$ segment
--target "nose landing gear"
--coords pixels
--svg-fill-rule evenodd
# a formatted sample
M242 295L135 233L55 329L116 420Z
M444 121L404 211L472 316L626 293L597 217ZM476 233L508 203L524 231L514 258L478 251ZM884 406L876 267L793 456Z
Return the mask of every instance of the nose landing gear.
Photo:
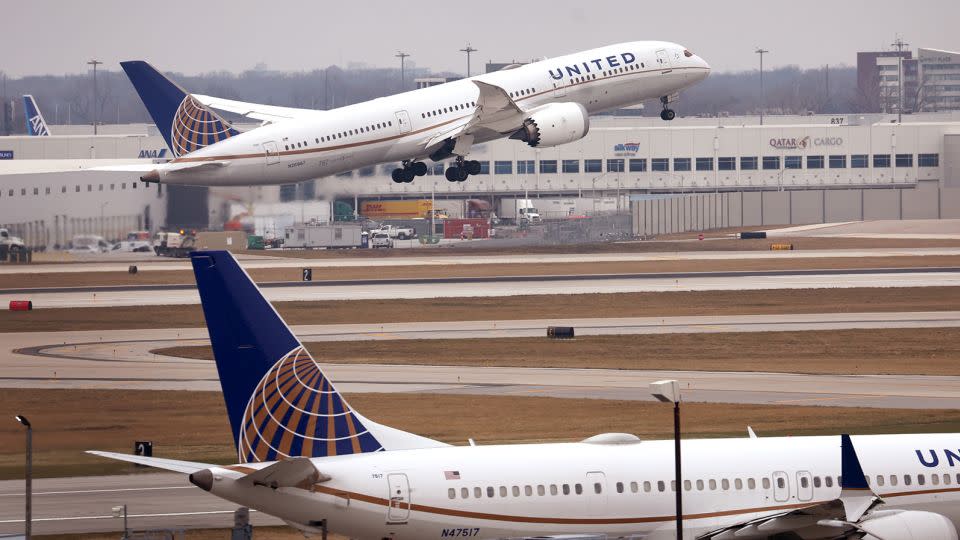
M675 94L670 96L662 96L660 99L663 109L660 114L661 119L665 121L669 121L673 120L676 116L675 111L669 107L669 103L676 99Z
M408 161L404 161L401 168L394 169L391 175L394 182L399 183L409 183L413 181L414 177L427 175L427 166L425 163L416 161L414 162Z

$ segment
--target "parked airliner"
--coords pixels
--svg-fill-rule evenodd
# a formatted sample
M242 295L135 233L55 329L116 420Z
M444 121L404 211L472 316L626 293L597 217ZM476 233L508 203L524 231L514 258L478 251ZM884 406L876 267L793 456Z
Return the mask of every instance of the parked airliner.
M22 96L24 105L24 110L26 133L30 136L49 136L50 132L49 128L45 121L33 96L28 94Z
M684 538L733 539L818 539L841 538L956 540L960 505L960 434L941 434L684 440L681 486L674 485L673 441L644 441L627 434L601 434L576 443L511 445L452 446L374 422L352 409L230 253L220 251L194 252L191 257L236 447L238 465L218 465L104 452L94 454L188 474L191 483L219 497L278 517L305 533L335 532L359 540L551 538L577 539L634 538L676 538L675 489L683 491Z
M473 145L506 136L536 147L551 147L575 141L589 133L589 114L660 98L663 105L661 118L672 121L676 114L669 106L681 90L701 81L711 72L708 63L682 46L667 42L642 41L617 44L524 65L513 65L499 71L327 111L268 106L187 93L143 60L120 63L176 158L164 165L136 166L110 170L145 171L142 181L198 185L286 184L322 177L380 163L401 162L391 176L396 183L407 183L427 172L426 158L436 161L454 159L445 176L450 181L463 181L480 171L480 162L466 159ZM258 128L240 133L214 111L225 111L263 122Z

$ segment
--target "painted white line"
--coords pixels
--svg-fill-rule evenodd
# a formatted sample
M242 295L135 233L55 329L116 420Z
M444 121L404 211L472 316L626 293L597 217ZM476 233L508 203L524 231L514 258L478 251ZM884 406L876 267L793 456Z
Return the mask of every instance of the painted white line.
M233 514L235 510L221 510L217 511L186 512L170 513L140 514L129 514L127 518L165 517L177 517L201 515L229 514ZM32 522L49 522L62 521L85 520L112 519L119 519L112 515L104 515L100 516L78 516L62 517L40 518L33 518ZM0 520L0 524L17 523L24 523L24 519L16 520ZM257 510L250 509L251 514Z
M194 486L172 486L168 487L153 487L131 488L102 489L92 490L57 491L45 492L33 492L33 496L44 495L84 494L97 493L126 492L137 491L177 490L182 489L194 489ZM22 492L16 493L0 494L0 497L22 497L26 494Z

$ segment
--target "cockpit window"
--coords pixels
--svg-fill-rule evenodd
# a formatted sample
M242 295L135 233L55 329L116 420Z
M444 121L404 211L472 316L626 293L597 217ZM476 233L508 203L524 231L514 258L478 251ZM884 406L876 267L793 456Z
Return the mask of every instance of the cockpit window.
M685 49L684 52L684 56L689 58L693 56L693 53L690 51Z

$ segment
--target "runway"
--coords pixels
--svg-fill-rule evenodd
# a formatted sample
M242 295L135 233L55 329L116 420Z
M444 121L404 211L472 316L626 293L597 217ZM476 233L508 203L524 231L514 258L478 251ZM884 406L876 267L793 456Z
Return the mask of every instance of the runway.
M446 266L468 266L498 264L534 264L674 261L841 258L940 256L960 256L960 248L867 248L863 249L838 249L787 251L696 251L674 252L564 254L458 255L391 256L387 257L347 256L320 258L294 258L270 256L269 251L260 256L243 255L238 258L245 269L310 267L315 269L363 267ZM131 264L135 264L140 272L183 270L192 270L189 261L164 259L128 262L98 261L94 258L88 262L58 264L0 265L0 275L28 273L33 274L60 273L126 272Z
M673 377L686 382L685 399L690 401L775 404L783 403L906 408L960 408L960 376L847 376L768 373L617 370L355 364L337 364L334 359L317 358L342 392L417 392L504 395L536 395L573 398L650 399L646 389L650 381ZM0 387L51 389L55 388L170 389L216 391L220 390L213 362L149 354L150 349L207 343L204 328L176 329L3 334L4 351L0 352ZM402 323L375 325L312 325L293 328L303 341L385 339L420 339L543 336L549 324L575 326L579 335L675 333L680 332L800 331L818 329L960 327L960 312L923 312L915 313L882 313L592 319Z
M695 272L540 276L319 281L313 282L272 282L260 288L270 302L475 297L505 297L523 295L589 294L730 290L779 290L788 289L955 286L960 284L960 268L945 268L859 269L853 270L796 270L725 272ZM199 304L199 298L195 286L155 285L151 286L129 286L61 288L42 292L32 292L0 290L0 306L12 300L32 300L35 309ZM164 294L149 294L160 291Z
M236 505L218 498L190 484L185 475L170 473L150 473L134 475L34 479L33 492L33 533L37 535L118 531L123 531L123 518L113 518L111 511L112 507L127 504L129 527L134 530L214 527L228 528L233 526L233 515ZM0 534L16 534L23 532L24 506L24 482L20 480L0 481ZM251 522L256 526L283 525L279 519L251 511Z

